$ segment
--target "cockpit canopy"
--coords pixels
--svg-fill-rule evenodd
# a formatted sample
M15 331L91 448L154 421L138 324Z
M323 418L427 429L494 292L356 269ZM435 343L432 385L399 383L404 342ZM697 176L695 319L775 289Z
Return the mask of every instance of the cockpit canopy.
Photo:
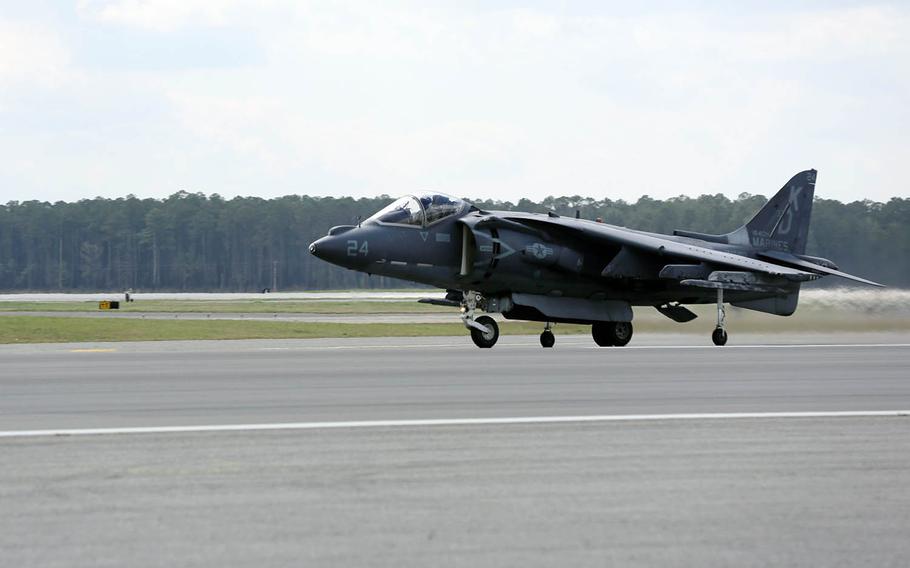
M366 220L365 223L378 223L424 227L461 212L468 206L466 202L458 198L439 193L427 193L401 197Z

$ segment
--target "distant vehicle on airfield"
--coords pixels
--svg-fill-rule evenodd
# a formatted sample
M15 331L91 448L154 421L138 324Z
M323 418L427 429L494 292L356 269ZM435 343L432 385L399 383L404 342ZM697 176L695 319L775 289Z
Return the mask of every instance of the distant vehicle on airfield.
M817 171L808 169L791 178L748 223L731 233L716 235L676 229L672 235L649 233L582 219L546 214L482 210L460 199L435 192L402 197L358 225L336 226L309 247L311 254L345 268L427 284L448 290L445 300L426 299L422 302L461 307L461 317L476 346L487 349L496 343L500 332L495 319L477 312L501 313L504 318L545 322L539 343L550 348L555 342L550 323L566 322L592 325L592 337L598 346L626 346L632 337L633 306L650 306L676 322L689 322L697 316L683 305L717 303L717 324L711 338L718 347L726 343L724 302L747 309L789 317L796 310L801 283L831 274L878 287L882 285L840 271L831 260L805 255Z

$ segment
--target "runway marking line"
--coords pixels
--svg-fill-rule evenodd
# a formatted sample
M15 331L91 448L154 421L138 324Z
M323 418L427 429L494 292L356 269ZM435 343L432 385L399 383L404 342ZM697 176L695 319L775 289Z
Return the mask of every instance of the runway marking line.
M114 348L84 348L80 349L70 349L69 352L74 353L104 353L115 352L118 350Z
M68 436L83 436L125 434L152 434L300 430L372 428L485 425L547 424L569 423L661 421L714 420L723 419L819 418L874 417L910 417L910 410L889 410L885 411L833 411L777 412L713 413L612 415L550 416L526 417L441 419L383 420L318 422L238 424L104 428L29 430L0 431L0 438L14 438Z

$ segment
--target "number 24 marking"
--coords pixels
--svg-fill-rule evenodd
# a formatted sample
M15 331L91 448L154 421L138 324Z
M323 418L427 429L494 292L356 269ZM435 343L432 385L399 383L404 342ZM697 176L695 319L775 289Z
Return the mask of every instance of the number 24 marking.
M358 254L363 256L367 256L369 252L368 241L363 241L361 245L355 240L348 240L347 243L347 256L352 257L358 256Z

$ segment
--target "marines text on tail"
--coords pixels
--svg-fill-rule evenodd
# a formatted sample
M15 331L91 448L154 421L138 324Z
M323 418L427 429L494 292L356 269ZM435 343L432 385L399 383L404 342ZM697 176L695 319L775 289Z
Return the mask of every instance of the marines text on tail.
M437 193L404 196L357 226L334 226L327 235L310 245L310 253L329 262L355 270L414 281L447 289L446 299L421 301L462 307L462 319L477 346L488 348L496 343L499 333L495 319L477 312L501 313L505 318L546 322L540 341L543 347L552 347L555 339L549 325L554 322L591 323L593 340L600 346L624 346L632 337L633 306L651 306L675 322L689 322L697 316L683 304L717 303L717 325L711 337L716 345L725 345L724 301L743 308L787 316L796 310L801 283L831 274L872 285L880 285L839 271L831 260L805 255L817 171L809 169L794 176L747 224L730 233L717 235L678 230L671 236L644 232L587 220L556 215L482 210L460 199Z

